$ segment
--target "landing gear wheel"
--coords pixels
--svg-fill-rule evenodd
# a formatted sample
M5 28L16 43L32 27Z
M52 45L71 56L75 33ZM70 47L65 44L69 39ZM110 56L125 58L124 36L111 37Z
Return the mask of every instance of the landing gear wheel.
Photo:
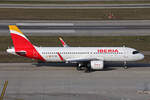
M89 73L89 71L88 67L85 67L85 73Z
M124 66L124 69L128 69L128 67L126 66Z
M77 65L76 70L80 71L82 69L80 68L82 67L78 66Z
M85 68L85 73L87 73L91 72L91 68L89 63L88 63Z
M80 71L82 69L82 65L81 64L77 64L76 70Z

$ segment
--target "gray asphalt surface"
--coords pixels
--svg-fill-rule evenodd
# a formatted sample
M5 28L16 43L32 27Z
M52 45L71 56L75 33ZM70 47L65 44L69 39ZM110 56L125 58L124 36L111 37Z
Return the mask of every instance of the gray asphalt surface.
M35 64L27 63L0 63L0 83L3 84L4 80L8 80L8 85L6 93L4 100L149 100L150 96L150 94L145 94L141 93L140 95L137 91L142 91L144 90L149 91L150 89L150 64L147 64L133 63L129 65L133 67L128 68L130 69L125 70L118 65L115 67L109 67L115 64L107 64L106 66L111 68L107 68L107 70L103 71L97 71L90 73L85 73L81 71L76 71L74 65L58 64L42 64L39 66Z
M17 8L32 9L30 8L35 9L52 9L50 8L57 9L96 9L100 8L98 9L109 8L150 8L150 4L0 4L0 8Z
M24 1L105 1L103 0L21 0ZM107 1L132 1L130 0L104 0ZM1 0L4 1L21 1L19 0ZM134 1L142 1L140 0L131 0ZM146 1L150 1L148 0L143 0Z
M133 36L137 35L141 36L150 35L150 21L148 20L136 20L118 21L28 21L30 20L24 21L10 21L6 20L8 21L0 21L0 35L9 35L8 25L13 24L17 25L22 31L28 35L34 35L41 36L39 35L46 36L65 36L63 35L70 36L109 36Z

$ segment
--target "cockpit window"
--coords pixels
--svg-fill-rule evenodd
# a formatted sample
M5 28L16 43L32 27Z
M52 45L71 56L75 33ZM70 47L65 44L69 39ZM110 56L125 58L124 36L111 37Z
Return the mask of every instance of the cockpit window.
M139 51L133 51L133 54L135 54L139 53Z

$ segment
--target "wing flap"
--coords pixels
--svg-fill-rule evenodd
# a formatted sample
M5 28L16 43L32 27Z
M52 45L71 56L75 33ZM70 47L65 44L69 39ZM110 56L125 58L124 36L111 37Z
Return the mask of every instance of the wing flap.
M72 59L66 59L67 62L87 62L93 60L99 60L96 58L74 58Z

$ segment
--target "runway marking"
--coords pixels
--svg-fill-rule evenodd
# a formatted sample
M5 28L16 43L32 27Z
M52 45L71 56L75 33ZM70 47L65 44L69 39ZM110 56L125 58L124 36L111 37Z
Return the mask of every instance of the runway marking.
M5 94L8 83L8 80L6 80L4 84L2 92L0 98L0 100L3 100L3 98Z
M72 23L16 23L16 25L23 26L74 26L74 24Z

